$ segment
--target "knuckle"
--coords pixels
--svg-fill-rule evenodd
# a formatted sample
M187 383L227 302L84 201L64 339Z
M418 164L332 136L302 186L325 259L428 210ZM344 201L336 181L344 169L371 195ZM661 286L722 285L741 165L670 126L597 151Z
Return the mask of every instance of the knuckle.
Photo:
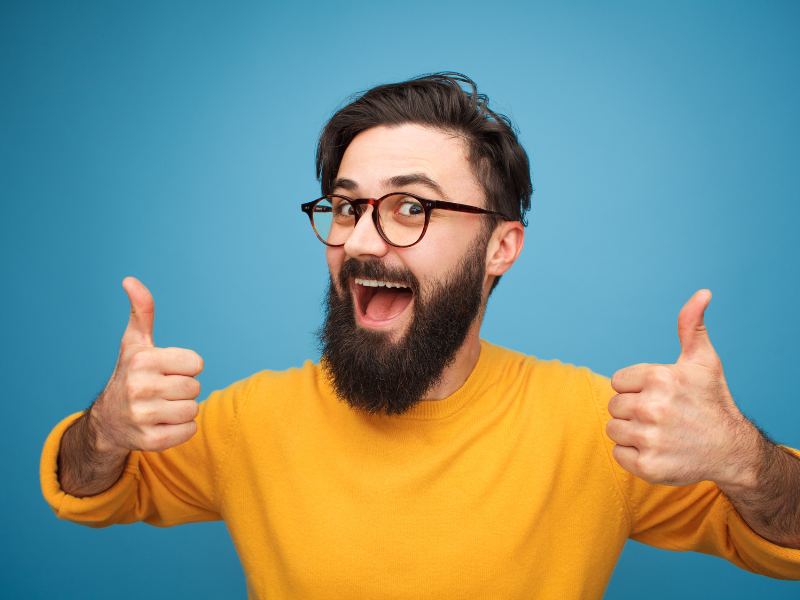
M143 450L154 452L160 452L167 448L164 432L160 429L156 428L151 428L145 432L143 436Z
M199 374L203 368L203 362L201 357L195 352L193 350L180 348L170 348L169 350L173 353L174 359L185 369L189 372Z
M200 395L200 383L196 379L192 378L188 378L184 384L184 390L188 398L194 398Z
M197 431L197 424L194 420L187 422L185 430L184 435L182 435L179 443L183 443L187 441L193 437Z
M606 434L609 439L616 442L620 439L620 435L619 424L616 420L612 419L606 425Z
M665 420L667 411L665 406L661 402L655 401L650 401L642 404L639 408L639 417L643 420L652 423L660 423Z
M621 384L628 372L629 367L616 371L613 375L611 381L612 387L615 388Z
M620 447L619 445L615 445L612 449L612 455L613 457L616 461L621 463L621 454Z
M657 447L660 440L660 435L657 429L649 427L642 430L639 435L641 448L646 448L651 449Z
M140 450L150 452L155 450L152 436L149 431L145 431L140 434L139 446Z
M196 415L195 413L195 409L192 405L196 403L186 400L188 401L183 401L176 411L175 415L180 423L187 423L192 420L193 420Z
M195 358L195 370L198 374L202 372L204 368L204 362L201 356L195 352L193 352L193 354Z
M199 383L192 377L180 376L170 380L169 388L171 393L175 395L176 398L184 399L195 398L199 393Z
M652 367L648 370L647 377L648 382L653 384L671 387L675 386L678 382L678 377L672 369L665 365L657 365Z
M165 393L177 399L182 399L188 392L188 384L185 377L181 376L173 376L166 379L166 386Z
M645 363L638 363L640 364L631 365L617 371L613 375L611 380L612 386L622 384L627 380L633 377L637 377L645 367L649 366Z
M131 421L135 424L138 425L146 424L150 422L152 418L152 410L148 404L139 402L131 405L129 409Z
M149 352L145 351L138 351L130 358L129 365L130 370L147 370L152 364L152 359Z
M625 452L623 447L619 445L615 445L612 449L612 455L615 461L621 466L628 471L631 472L634 468Z
M644 457L640 457L635 460L635 467L639 477L651 484L661 482L661 474L652 461Z
M191 390L191 385L186 377L179 377L173 385L175 392L181 397L187 397Z
M140 400L146 398L150 390L148 388L150 387L146 382L141 379L135 378L131 378L126 382L125 391L129 400Z

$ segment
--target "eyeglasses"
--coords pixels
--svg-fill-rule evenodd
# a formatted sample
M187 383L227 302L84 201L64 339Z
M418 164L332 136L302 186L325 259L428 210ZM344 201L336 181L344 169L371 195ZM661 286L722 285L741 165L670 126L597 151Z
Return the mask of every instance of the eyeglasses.
M378 199L365 198L353 199L339 195L328 195L300 206L302 211L308 214L312 226L318 238L327 245L336 247L344 245L354 229L359 219L364 214L367 205L373 206L372 217L375 226L382 239L390 245L401 248L413 246L421 240L429 225L431 211L435 209L469 213L495 215L507 221L511 220L501 213L469 205L422 198L413 194L392 192Z

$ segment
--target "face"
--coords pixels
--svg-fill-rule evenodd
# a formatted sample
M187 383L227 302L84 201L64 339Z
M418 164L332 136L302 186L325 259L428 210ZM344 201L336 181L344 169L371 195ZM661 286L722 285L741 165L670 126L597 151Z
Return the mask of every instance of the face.
M378 198L390 192L405 191L424 197L484 207L483 191L472 173L462 141L457 137L420 126L410 124L394 128L378 127L367 130L355 137L346 150L339 169L336 186L331 192L354 198ZM408 329L417 296L446 278L462 260L482 228L482 218L466 213L433 210L425 237L417 244L407 248L397 248L385 243L375 228L371 217L372 207L367 207L366 212L343 247L327 247L326 256L332 280L337 286L342 265L348 260L361 262L376 261L390 269L409 271L417 280L420 287L404 297L400 295L391 302L378 303L383 294L350 280L347 290L336 287L339 294L352 294L356 307L356 318L359 325L369 330L380 331L396 341Z
M422 399L429 388L436 384L447 366L451 364L480 315L486 283L487 232L479 216L447 211L433 211L427 233L417 245L406 248L394 248L380 237L371 218L372 207L368 207L344 247L326 250L331 273L331 284L326 304L326 321L319 333L325 366L339 396L355 408L374 413L401 414ZM392 129L382 127L368 130L356 137L345 152L334 192L351 197L380 197L389 192L408 192L431 198L482 206L482 192L472 174L459 139L417 126L409 125Z

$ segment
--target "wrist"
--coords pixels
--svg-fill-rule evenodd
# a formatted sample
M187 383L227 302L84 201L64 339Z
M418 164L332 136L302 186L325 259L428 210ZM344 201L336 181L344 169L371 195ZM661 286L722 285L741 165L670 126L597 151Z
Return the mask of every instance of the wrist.
M59 482L63 491L75 497L82 497L95 495L106 490L116 482L123 470L127 454L120 454L113 450L104 454L95 447L95 434L92 430L89 412L71 424L62 436L57 461L57 470Z
M759 489L761 476L765 469L765 465L771 461L771 455L777 448L764 436L760 430L742 415L739 426L730 438L736 442L730 450L726 460L724 474L715 482L722 491L730 497L749 493Z
M89 447L97 459L118 459L127 455L129 450L121 447L116 444L103 433L108 429L104 424L104 420L102 416L102 411L98 405L98 401L96 401L87 412L86 417L85 433Z

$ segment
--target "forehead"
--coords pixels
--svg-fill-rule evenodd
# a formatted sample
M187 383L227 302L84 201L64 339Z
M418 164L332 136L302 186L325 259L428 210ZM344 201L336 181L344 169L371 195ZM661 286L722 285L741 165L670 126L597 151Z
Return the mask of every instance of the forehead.
M414 124L406 124L396 127L379 126L363 131L354 138L345 151L338 173L338 178L353 180L358 186L358 194L374 196L391 190L391 179L410 174L422 174L434 181L452 199L463 202L477 195L479 200L482 196L481 189L472 172L463 140L457 136Z

